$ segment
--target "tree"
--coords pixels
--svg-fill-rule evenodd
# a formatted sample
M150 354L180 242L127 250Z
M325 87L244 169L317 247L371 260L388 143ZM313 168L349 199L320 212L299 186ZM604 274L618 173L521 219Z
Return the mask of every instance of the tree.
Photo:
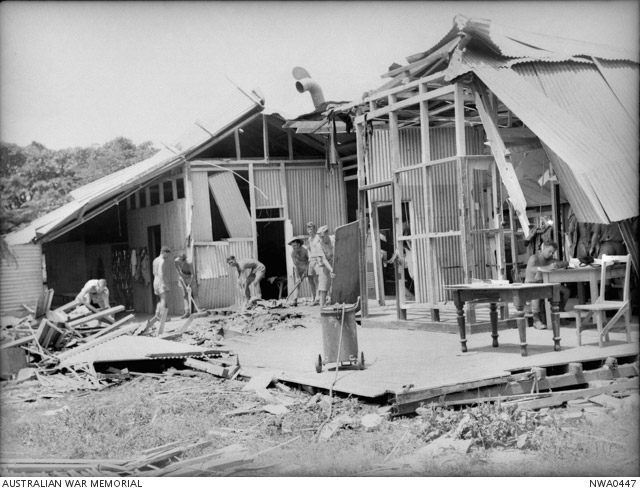
M0 142L0 192L2 196L0 211L0 233L7 233L55 209L71 200L70 191L95 180L148 158L157 152L150 141L137 146L130 139L119 137L101 146L79 147L54 151L35 141L25 147Z

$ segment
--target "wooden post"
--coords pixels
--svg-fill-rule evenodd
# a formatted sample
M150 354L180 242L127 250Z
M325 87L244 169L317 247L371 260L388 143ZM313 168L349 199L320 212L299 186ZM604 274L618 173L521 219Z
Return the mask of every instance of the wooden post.
M293 160L294 158L293 145L293 138L292 133L291 131L287 131L287 138L288 152L288 156L289 160Z
M370 224L370 230L372 249L374 276L374 281L377 301L380 306L385 306L385 296L383 272L380 264L381 258L380 235L380 230L378 216L378 204L374 202L370 206L371 219Z
M393 109L389 114L389 134L391 163L391 167L393 174L391 190L392 190L392 209L394 228L394 250L401 257L402 248L400 237L403 235L402 230L402 194L400 182L400 174L395 171L401 167L400 150L400 141L397 114ZM406 303L404 275L404 268L401 261L396 261L394 268L395 270L396 302L397 318L400 320L406 320L406 311L403 307ZM397 102L397 97L394 95L388 95L388 104L391 106Z
M426 292L422 291L423 282L420 274L416 275L414 283L416 302L425 300L430 303L435 303L435 295L436 291L434 273L433 275L434 268L432 262L433 253L432 248L432 240L430 236L433 220L433 190L431 176L432 171L430 167L425 166L422 170L423 193L424 205L424 230L427 235L426 242L426 247L427 261L424 267L426 279ZM423 164L431 161L430 140L430 129L428 105L428 101L424 101L420 103L420 127L421 149L421 160ZM423 95L428 91L426 83L419 86L419 94ZM412 230L412 234L416 234L415 223ZM417 257L417 251L413 250L414 258Z
M514 218L514 211L512 206L510 202L508 202L509 210L510 234L511 251L513 272L514 274L513 282L520 282L520 277L518 261L518 248L516 236L516 232L515 228L516 226Z
M185 206L185 247L188 260L193 261L193 265L196 272L197 272L197 264L195 263L194 250L193 225L193 195L192 176L190 164L187 160L183 163L184 173Z
M269 142L268 127L267 120L268 116L262 113L263 133L263 146L264 160L266 164L269 159Z
M458 184L457 188L458 192L459 223L460 231L460 237L461 257L464 283L469 283L471 279L471 273L470 268L473 262L473 248L469 247L469 203L468 180L468 162L462 157L466 156L465 128L464 111L464 103L463 86L459 83L455 83L454 94L456 140L457 170Z
M368 296L366 266L366 192L359 189L365 184L364 177L365 154L364 133L366 130L366 122L356 124L357 156L358 201L358 217L360 237L359 260L360 285L361 305L361 314L363 318L368 317Z
M249 181L250 207L250 211L252 234L252 248L253 258L258 260L257 231L257 224L256 220L257 216L256 211L255 185L254 172L254 163L250 162L248 167L249 175Z
M558 258L562 259L566 259L564 251L564 243L562 231L563 227L561 227L562 217L560 199L560 187L555 178L550 182L551 188L552 215L553 223L552 227L553 231L553 239L558 245Z
M239 130L235 128L234 133L234 137L236 154L236 158L237 160L241 160L241 148L239 134Z

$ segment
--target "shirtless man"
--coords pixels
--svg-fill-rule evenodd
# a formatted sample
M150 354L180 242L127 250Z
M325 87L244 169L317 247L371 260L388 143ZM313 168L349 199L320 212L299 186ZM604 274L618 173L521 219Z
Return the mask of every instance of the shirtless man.
M180 280L178 282L183 294L184 313L182 318L188 318L191 314L191 299L196 293L195 289L196 285L192 278L194 278L192 264L188 262L185 253L175 257L174 264Z
M169 286L170 276L170 264L168 260L171 251L169 247L163 245L159 256L153 260L152 269L154 277L153 282L154 294L160 298L156 306L155 315L159 320L166 307L168 293L170 290Z
M238 285L241 290L244 290L245 297L247 302L245 306L249 306L251 301L250 286L254 283L257 297L261 299L261 294L260 281L265 277L266 270L265 266L257 260L250 259L236 259L234 255L227 258L227 263L238 271Z
M87 282L77 296L76 300L86 305L92 305L100 308L101 309L105 309L109 307L109 292L105 279L92 279Z
M293 274L294 280L298 286L291 294L293 298L291 305L296 307L298 298L298 289L302 281L306 278L308 279L315 298L316 287L314 277L308 276L309 266L309 257L307 249L303 245L303 241L300 239L293 239L288 243L292 248L291 256L293 264Z

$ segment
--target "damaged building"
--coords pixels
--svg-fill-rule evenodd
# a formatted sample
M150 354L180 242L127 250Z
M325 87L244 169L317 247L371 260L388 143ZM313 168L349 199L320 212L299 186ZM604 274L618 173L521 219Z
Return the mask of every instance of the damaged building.
M526 261L526 244L543 221L551 226L550 237L562 244L571 208L579 222L617 224L638 272L638 247L634 231L638 214L638 56L610 48L519 31L487 20L456 16L452 29L434 47L408 57L406 64L390 66L382 86L349 103L328 103L305 69L293 69L298 92L310 92L316 110L288 121L276 113L266 114L262 96L237 92L235 107L217 110L215 120L196 123L189 134L151 158L71 192L73 201L5 238L18 261L19 268L3 260L3 279L12 278L24 285L22 292L1 290L4 311L36 300L41 291L40 275L46 269L46 284L65 300L76 294L88 278L106 276L114 301L140 312L154 312L149 265L164 244L194 260L201 308L230 306L240 300L234 276L225 261L226 256L254 257L266 264L269 281L262 282L265 298L278 298L282 281L292 282L287 240L304 234L308 220L333 229L358 220L361 297L375 298L380 306L394 297L399 320L415 307L432 309L433 318L448 300L446 286L480 280L517 281ZM180 291L173 289L169 301L170 314L181 312ZM362 302L363 317L368 315L368 302Z

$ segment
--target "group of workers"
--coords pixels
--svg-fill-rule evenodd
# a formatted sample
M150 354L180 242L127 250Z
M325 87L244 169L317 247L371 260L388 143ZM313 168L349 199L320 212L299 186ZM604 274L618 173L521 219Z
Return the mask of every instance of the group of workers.
M332 281L335 276L333 268L334 248L326 225L317 228L314 222L308 222L306 238L293 238L288 244L292 249L291 255L295 285L290 293L292 307L297 305L299 287L306 278L309 283L313 296L312 306L323 306L327 303ZM589 255L600 257L604 254L625 254L625 247L617 225L593 225L577 223L572 215L567 231L568 258L575 257L581 259ZM238 286L245 296L247 307L252 301L250 286L254 286L256 298L261 298L260 282L265 277L266 267L260 261L250 258L238 259L234 256L229 256L226 263L237 270L238 276ZM525 283L543 282L539 268L560 268L568 266L568 262L559 260L554 257L558 249L558 243L546 239L529 259L526 268ZM163 246L158 257L153 260L153 290L158 299L155 314L159 319L167 304L167 297L170 290L170 247ZM191 316L191 307L197 286L192 265L183 253L173 260L183 298L184 318ZM94 279L87 282L76 298L81 303L103 309L109 308L109 292L105 279ZM534 300L531 305L535 329L547 329L542 302ZM562 284L560 291L560 311L564 311L571 290Z
M295 285L290 294L292 298L291 305L297 306L299 286L307 278L314 297L312 305L319 305L324 306L327 302L327 296L331 286L331 281L334 276L333 268L334 248L326 225L317 228L314 222L308 222L307 227L307 236L305 240L294 238L288 243L292 248L291 257L293 265L293 274ZM238 287L244 292L247 307L251 302L250 286L255 285L256 297L261 297L260 281L265 277L266 267L255 259L239 259L231 256L226 259L228 264L236 269L238 274Z
M313 222L308 222L307 227L307 236L305 240L296 238L288 242L292 249L291 255L295 285L291 293L291 305L297 305L299 286L307 278L313 294L313 305L324 306L327 302L332 280L335 276L333 269L334 248L326 225L317 228ZM253 298L262 298L260 283L265 276L266 268L260 261L250 258L240 259L230 255L226 260L228 265L236 269L238 276L238 287L246 299L245 306L249 306ZM170 286L170 247L162 246L159 256L153 260L152 266L153 278L153 290L158 300L154 315L159 319L166 308ZM185 254L180 254L173 261L178 277L178 283L182 293L184 313L182 319L191 316L191 308L197 289L192 263L188 261ZM106 279L92 279L87 282L76 298L82 304L102 309L109 308L109 292ZM252 285L255 290L255 297L250 294Z

